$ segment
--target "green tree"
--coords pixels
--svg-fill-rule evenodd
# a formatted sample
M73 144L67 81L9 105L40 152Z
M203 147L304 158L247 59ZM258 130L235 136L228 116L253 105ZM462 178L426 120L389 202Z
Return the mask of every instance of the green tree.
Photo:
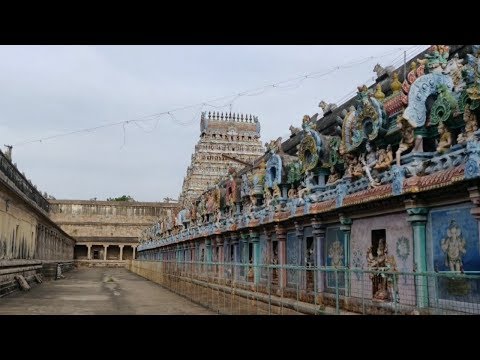
M107 201L129 201L131 202L136 201L129 195L124 195L119 197L113 198L107 198Z

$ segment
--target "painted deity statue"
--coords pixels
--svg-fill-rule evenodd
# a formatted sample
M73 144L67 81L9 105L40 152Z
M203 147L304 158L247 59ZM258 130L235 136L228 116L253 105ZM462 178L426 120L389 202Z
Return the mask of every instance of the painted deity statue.
M452 136L450 132L446 126L443 122L440 122L437 129L440 136L439 142L436 149L438 153L443 153L447 151L448 151L452 144Z
M377 271L371 275L372 283L372 291L373 299L382 301L393 300L391 289L388 288L393 285L389 284L393 279L391 274L383 274L382 271L396 271L396 266L394 256L388 256L388 251L385 239L379 239L378 247L377 247L375 256L372 246L368 248L367 255L367 263L369 270Z
M274 199L278 199L281 198L281 191L277 183L275 182L274 181L273 188L273 197Z
M442 250L445 254L445 265L448 266L450 271L463 271L463 263L462 258L466 253L466 242L462 235L462 231L458 224L457 224L455 220L452 220L447 231L447 236L441 240L441 246Z
M266 169L266 165L265 161L262 161L257 168L256 168L252 178L252 182L254 190L263 188L264 178L265 180Z
M273 199L272 196L271 192L267 185L268 184L265 184L264 191L264 203L265 207L269 207L270 206Z
M378 171L381 172L389 169L393 160L393 155L390 143L386 149L379 149L377 152L377 161L373 168Z
M400 160L401 154L414 146L415 142L414 128L410 125L408 121L402 117L397 120L397 125L400 130L402 134L402 138L398 149L396 153L396 162L399 167L400 165Z
M478 127L476 115L470 110L470 107L467 103L464 110L463 119L465 123L465 128L464 132L458 135L457 139L457 143L461 144L474 139L475 137L475 131L477 131Z
M278 265L278 251L276 248L273 252L273 255L271 263L274 266ZM275 284L278 280L278 270L275 266L274 268L272 268L272 279Z
M330 174L329 176L326 184L328 185L333 184L339 180L340 180L340 175L333 165L330 170Z
M310 119L312 118L308 115L304 115L303 119L302 120L302 127L305 132L310 133L314 131L315 126L315 122Z
M449 54L449 47L444 45L432 45L427 54L425 54L425 59L417 59L417 62L423 65L425 65L429 73L440 73L446 68L448 60Z
M292 186L288 191L288 199L292 200L296 198L297 196L297 190L293 187L293 183Z
M303 198L305 194L309 194L314 186L315 186L314 179L314 175L312 171L307 171L306 175L305 180L301 182L301 187L298 191L298 196L302 198Z
M370 143L368 141L366 144L366 149L367 153L360 157L360 162L361 162L363 166L363 170L367 176L369 180L371 186L378 186L379 184L372 176L371 171L377 162L376 152L373 149Z
M241 191L241 197L250 195L250 187L249 180L247 174L242 174Z
M363 168L361 163L358 159L358 158L353 156L349 156L347 161L348 161L347 175L354 178L359 178L363 176Z

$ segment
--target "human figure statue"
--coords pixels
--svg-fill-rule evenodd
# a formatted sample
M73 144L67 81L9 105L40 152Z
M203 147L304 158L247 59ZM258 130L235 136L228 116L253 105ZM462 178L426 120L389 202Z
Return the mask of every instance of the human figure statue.
M297 196L297 190L293 187L293 183L291 187L288 191L288 199L292 200L296 198Z
M254 259L250 258L249 263L249 267L248 271L247 276L248 281L253 281L254 276L253 267L253 260Z
M314 180L314 175L312 171L308 171L307 170L305 179L301 182L301 188L299 188L298 193L299 198L303 198L305 195L310 193L312 189L315 185Z
M340 175L333 165L330 170L330 174L329 176L326 184L328 185L333 184L339 180L340 180Z
M273 185L273 197L274 199L278 199L281 198L281 192L280 188L276 182L274 182Z
M274 266L278 265L278 252L276 248L273 253L272 264ZM278 280L278 269L275 267L272 270L272 278L274 282Z
M401 164L400 157L401 159L401 154L414 146L415 142L414 128L410 125L408 121L401 116L397 121L397 125L400 130L402 134L402 138L398 149L396 153L396 162L399 167Z
M393 160L393 155L390 143L386 149L379 149L377 152L377 161L373 168L379 172L381 172L390 168Z
M463 263L462 258L466 253L466 242L462 235L461 229L458 225L455 220L451 220L449 227L447 230L447 236L441 240L441 246L442 250L445 254L445 265L449 267L450 271L462 271L463 267Z
M366 149L367 153L362 157L360 157L360 162L361 162L363 166L363 170L369 179L370 185L374 187L380 185L380 183L374 179L373 178L371 172L372 168L374 167L377 162L376 152L374 151L369 142L367 142L366 145Z
M389 300L388 281L387 276L380 272L390 270L387 266L387 254L388 252L385 239L381 238L383 239L379 239L377 250L375 255L371 246L367 252L367 263L369 270L374 270L376 273L371 274L372 284L373 299L380 300Z
M353 178L359 178L363 176L363 168L362 164L357 157L353 157L349 166L349 170L350 174Z
M250 187L249 180L247 174L242 174L241 193L241 197L250 195Z
M221 226L222 214L220 209L219 208L216 212L215 217L215 224L217 228L220 228Z
M252 191L261 191L264 182L266 171L266 165L265 161L262 160L262 161L255 170L253 175L252 177L252 181L253 189L250 190Z
M443 153L450 149L450 148L452 144L452 136L445 124L441 121L437 129L440 136L439 142L436 149L438 153Z
M474 139L475 137L475 131L477 131L478 127L476 115L470 110L470 107L467 103L464 110L463 119L465 123L465 128L464 132L458 135L457 139L457 143L461 144Z
M265 184L264 191L264 203L265 207L269 207L270 206L273 199L272 196L270 189L269 189L267 184Z
M308 248L306 252L305 263L307 267L312 267L314 264L314 252L313 248Z

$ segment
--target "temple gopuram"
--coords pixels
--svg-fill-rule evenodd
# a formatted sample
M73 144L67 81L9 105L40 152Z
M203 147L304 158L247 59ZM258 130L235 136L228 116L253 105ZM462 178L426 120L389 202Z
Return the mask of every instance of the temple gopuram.
M478 119L480 112L480 45L434 45L392 72L379 72L375 85L351 84L357 88L357 95L339 107L322 103L323 111L316 114L300 116L290 138L272 140L253 165L229 171L228 175L202 193L207 177L202 178L196 164L205 153L200 148L213 145L200 141L184 187L184 197L191 196L192 201L180 211L176 226L169 230L153 232L155 236L140 238L139 260L194 264L181 270L201 280L206 268L197 264L214 264L209 270L218 284L234 284L240 288L310 303L336 306L347 311L379 313L430 313L436 308L480 314L480 244L479 240L480 200L480 134ZM243 144L231 140L232 136L247 136L227 133L216 138L210 125L223 122L216 116L214 120L202 116L202 139L213 138L216 147Z
M260 124L257 116L229 113L210 112L201 114L200 128L201 132L200 139L195 147L195 151L191 159L191 164L188 168L183 184L179 202L184 205L191 204L209 187L214 186L222 177L226 176L229 168L239 169L252 162L264 153L260 139Z

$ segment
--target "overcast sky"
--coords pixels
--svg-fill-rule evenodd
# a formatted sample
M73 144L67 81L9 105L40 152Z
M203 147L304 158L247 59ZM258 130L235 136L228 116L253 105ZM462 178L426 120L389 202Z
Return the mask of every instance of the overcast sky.
M316 114L320 100L335 102L364 83L372 85L373 67L377 62L385 67L404 58L401 48L409 49L408 54L414 55L428 47L424 45L414 48L410 45L370 46L0 46L0 145L14 143L13 160L38 188L60 199L104 199L128 194L138 201L160 201L165 197L178 198L190 158L199 137L200 111L229 111L229 99L208 103L217 106L228 105L219 109L202 105L173 113L174 119L167 115L140 124L130 123L125 126L125 133L122 125L21 145L20 143L64 133L142 117L271 84L314 72L323 72L344 64L351 64L350 68L341 68L326 76L287 83L263 92L259 91L237 98L232 104L232 111L257 115L260 121L262 143L281 136L288 138L290 124L300 126L303 114ZM381 58L369 58L389 53ZM189 124L180 125L176 121Z

